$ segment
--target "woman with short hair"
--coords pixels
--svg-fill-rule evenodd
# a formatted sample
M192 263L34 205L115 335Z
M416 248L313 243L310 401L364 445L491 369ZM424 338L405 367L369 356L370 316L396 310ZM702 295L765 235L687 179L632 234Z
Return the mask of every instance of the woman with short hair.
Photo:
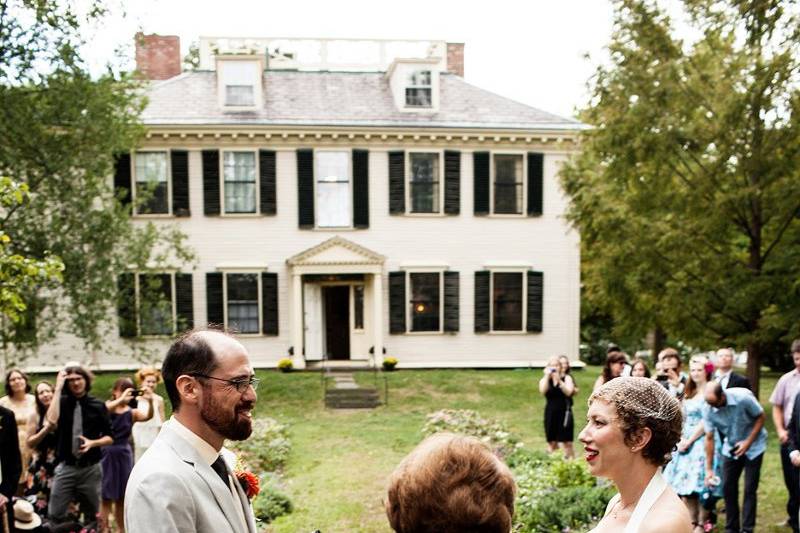
M391 475L386 504L386 510L390 525L396 533L460 533L472 531L486 533L511 533L516 486L508 467L494 455L488 447L476 438L443 433L431 436L418 445L400 464Z
M17 494L21 494L27 481L27 472L31 456L31 448L26 444L29 431L29 424L31 417L36 411L36 401L34 396L30 393L32 389L27 375L21 369L13 368L6 373L5 380L5 387L6 395L0 398L0 405L11 410L14 414L17 426L20 453L22 462L22 472L19 481L19 488Z
M134 446L134 461L138 461L146 450L150 447L157 436L166 418L165 413L165 403L163 398L156 393L157 386L162 380L161 372L155 368L147 366L140 369L136 374L136 380L141 390L149 390L152 394L152 402L153 416L146 421L134 423L132 430L132 434ZM139 396L136 409L145 415L151 407L150 403Z
M574 422L572 414L572 397L578 392L574 381L570 373L569 360L564 356L552 356L549 361L539 382L539 392L545 396L546 402L544 413L544 423L546 439L548 444L548 452L555 452L561 445L566 458L573 458Z
M628 533L691 533L691 520L686 507L666 482L659 470L670 460L672 451L681 436L682 415L679 402L660 385L651 379L640 377L619 377L603 385L590 396L586 427L578 435L585 448L585 458L593 475L607 478L615 484L619 492L609 503L604 516L591 533L619 532Z

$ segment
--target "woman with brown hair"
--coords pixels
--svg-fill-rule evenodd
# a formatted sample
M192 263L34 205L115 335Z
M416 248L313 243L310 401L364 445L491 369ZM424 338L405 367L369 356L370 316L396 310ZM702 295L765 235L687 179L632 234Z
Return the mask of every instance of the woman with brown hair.
M34 508L38 514L44 518L47 518L47 509L56 462L56 451L57 441L55 431L56 427L46 419L46 412L54 398L54 387L50 382L42 381L37 384L35 390L36 412L32 414L28 424L29 430L27 437L27 445L32 451L31 462L29 467L27 484L25 496L36 498Z
M16 420L19 442L19 446L22 462L22 473L19 481L20 489L24 489L27 479L27 471L31 455L31 448L26 444L29 431L29 424L31 417L36 411L36 399L31 393L31 386L27 376L21 369L13 368L6 373L5 382L6 395L0 398L0 405L9 409L13 412Z
M627 357L623 352L613 351L608 354L601 374L597 379L593 387L593 391L596 391L599 387L613 379L620 377L627 363Z
M680 404L660 385L651 379L639 377L618 377L601 386L589 399L586 427L580 432L579 439L585 446L585 458L593 475L607 478L615 484L619 492L609 503L604 516L592 533L620 532L627 533L691 533L691 520L685 506L661 475L660 468L670 460L672 450L680 438L682 419Z
M475 438L444 433L431 436L418 445L400 464L390 476L386 509L390 525L396 533L461 533L471 531L486 533L511 533L516 486L508 467L493 454L486 445Z
M574 420L572 414L572 398L577 392L577 388L570 374L569 359L565 356L552 356L549 361L539 382L539 392L546 397L544 416L544 424L549 453L556 452L560 444L564 451L565 457L569 459L574 457L573 443L574 437Z

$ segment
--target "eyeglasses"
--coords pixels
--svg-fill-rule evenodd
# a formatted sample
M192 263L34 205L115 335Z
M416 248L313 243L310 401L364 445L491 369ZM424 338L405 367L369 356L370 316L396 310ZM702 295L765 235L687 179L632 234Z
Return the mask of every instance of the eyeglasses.
M252 386L253 390L257 390L261 379L252 376L248 378L242 379L231 380L220 378L198 373L191 373L192 376L222 381L236 388L237 392L242 393L246 391L248 386Z

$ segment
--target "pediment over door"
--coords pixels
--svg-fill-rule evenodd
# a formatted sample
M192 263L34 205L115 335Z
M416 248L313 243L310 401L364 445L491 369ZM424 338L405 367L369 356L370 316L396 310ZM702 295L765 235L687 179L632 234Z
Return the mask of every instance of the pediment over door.
M305 273L320 272L353 272L380 273L386 257L371 250L339 236L335 236L317 245L288 258L286 263L296 271L301 271Z

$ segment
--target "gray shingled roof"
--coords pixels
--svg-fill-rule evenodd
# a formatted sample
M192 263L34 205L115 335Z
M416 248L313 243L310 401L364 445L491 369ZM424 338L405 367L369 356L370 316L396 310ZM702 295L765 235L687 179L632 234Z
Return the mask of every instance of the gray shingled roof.
M440 110L435 113L406 113L396 110L388 81L383 73L270 71L264 77L264 107L256 112L225 112L218 106L215 72L195 71L185 73L168 80L152 83L147 90L149 102L142 116L145 125L285 125L381 127L422 127L551 130L574 130L583 127L578 121L564 118L533 108L466 83L461 77L445 73L441 75Z

